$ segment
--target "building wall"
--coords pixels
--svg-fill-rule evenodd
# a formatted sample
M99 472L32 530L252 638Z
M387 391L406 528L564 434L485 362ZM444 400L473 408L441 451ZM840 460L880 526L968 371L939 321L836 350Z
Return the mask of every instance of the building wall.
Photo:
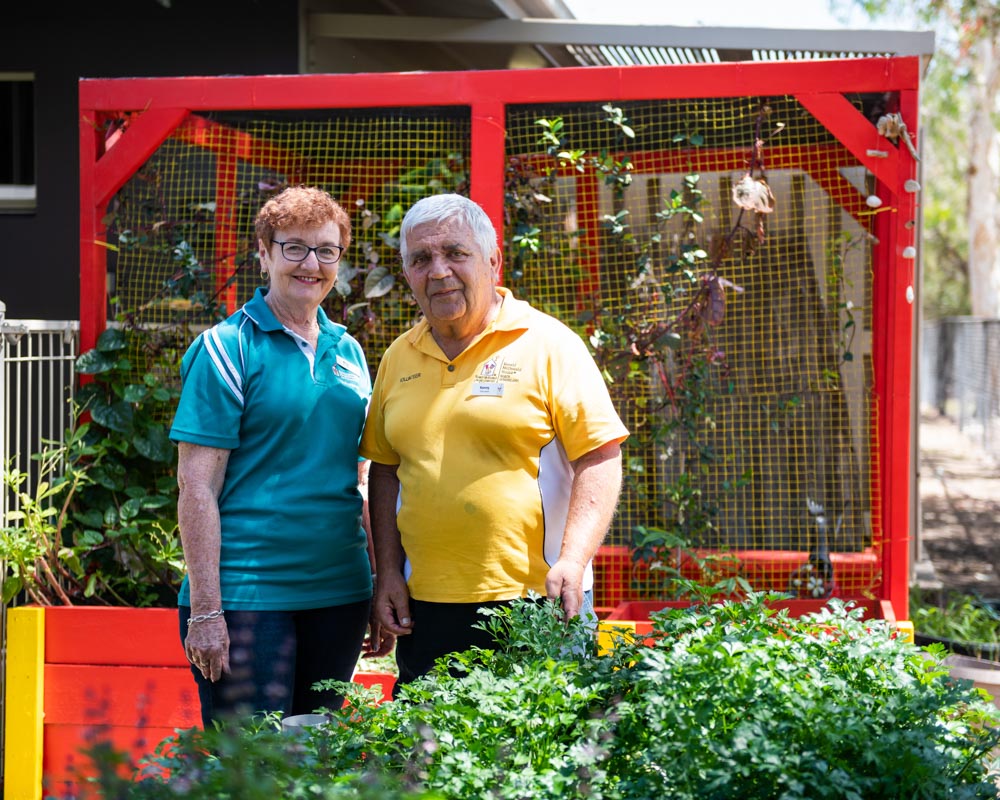
M78 79L90 77L147 77L209 75L293 74L298 72L298 4L292 0L169 0L169 9L156 0L105 0L100 3L47 4L19 3L6 10L0 28L0 72L33 72L35 76L35 126L37 206L34 212L0 214L0 236L5 257L0 269L0 301L5 302L8 319L77 319L79 300L79 192Z

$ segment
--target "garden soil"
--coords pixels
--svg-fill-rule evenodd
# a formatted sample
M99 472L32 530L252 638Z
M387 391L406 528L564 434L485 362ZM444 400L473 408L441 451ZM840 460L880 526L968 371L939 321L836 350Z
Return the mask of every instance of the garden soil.
M945 416L925 412L921 416L918 438L919 462L918 479L921 515L920 548L923 554L916 564L918 583L923 587L971 594L987 600L1000 600L1000 465Z

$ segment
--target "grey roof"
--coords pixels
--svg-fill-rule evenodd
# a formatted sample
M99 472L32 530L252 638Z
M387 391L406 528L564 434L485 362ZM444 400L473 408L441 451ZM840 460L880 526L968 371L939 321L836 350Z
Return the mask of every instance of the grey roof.
M426 54L430 45L446 55L456 68L496 68L515 48L530 49L538 54L541 66L585 66L706 63L744 61L772 61L900 55L919 55L926 65L934 51L933 31L781 29L586 23L575 19L561 0L413 0L404 3L378 0L361 3L310 0L306 5L305 26L308 44L316 50L349 46L353 59L382 52L397 66L409 47ZM414 69L439 69L433 58L431 67L415 63Z

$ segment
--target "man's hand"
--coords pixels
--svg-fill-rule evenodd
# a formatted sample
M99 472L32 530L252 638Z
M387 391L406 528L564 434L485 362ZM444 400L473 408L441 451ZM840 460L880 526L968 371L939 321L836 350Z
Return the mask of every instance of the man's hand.
M373 610L373 616L385 631L396 636L408 635L412 630L413 622L410 616L409 603L409 594L405 580L401 574L393 574L385 575L380 572Z
M583 584L584 566L567 559L560 559L549 571L546 577L546 594L549 599L560 599L565 616L568 619L579 615L583 601Z

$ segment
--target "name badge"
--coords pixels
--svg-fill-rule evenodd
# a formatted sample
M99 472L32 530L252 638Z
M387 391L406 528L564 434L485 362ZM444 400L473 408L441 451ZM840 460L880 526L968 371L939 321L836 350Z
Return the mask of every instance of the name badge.
M360 376L360 368L355 364L337 354L336 359L337 366L356 376Z
M504 393L504 384L499 382L495 383L489 382L477 382L472 385L472 396L489 396L502 397Z

